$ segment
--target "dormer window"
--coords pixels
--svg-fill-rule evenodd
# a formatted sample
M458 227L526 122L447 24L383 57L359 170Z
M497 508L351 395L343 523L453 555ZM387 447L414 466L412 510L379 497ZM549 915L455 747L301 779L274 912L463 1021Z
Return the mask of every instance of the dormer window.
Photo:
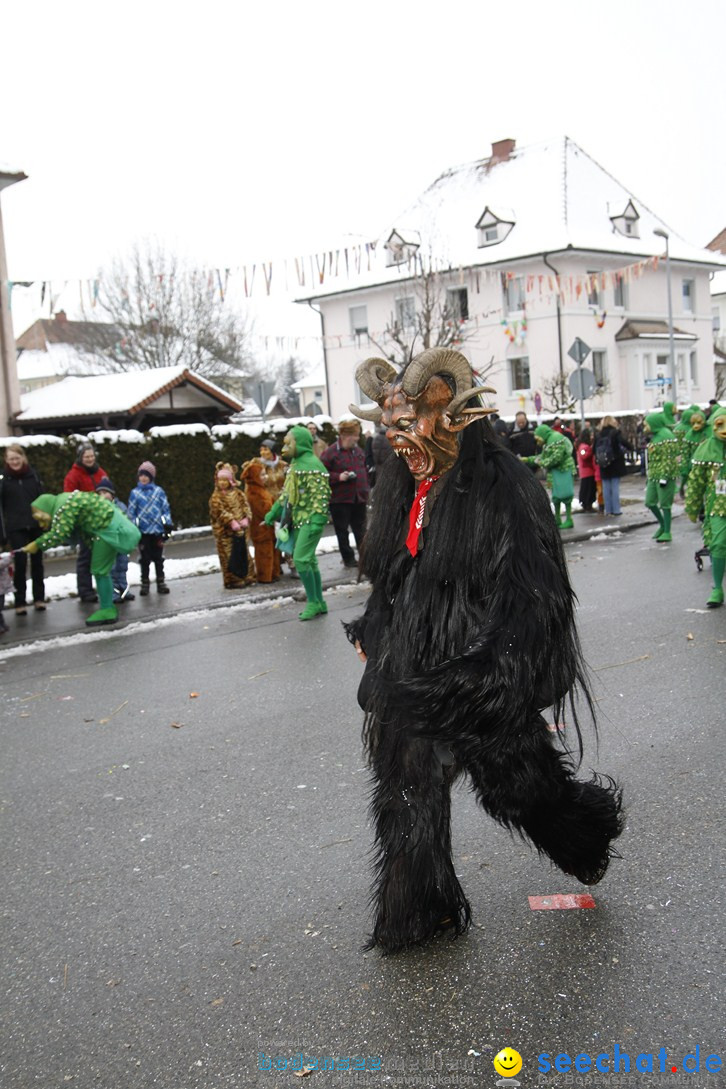
M639 238L639 214L632 201L628 201L625 210L609 215L615 231L626 237Z
M418 232L394 229L383 246L386 252L386 265L390 267L407 263L414 258L420 246L420 237Z
M495 212L489 207L487 207L475 226L478 233L478 244L480 248L498 244L506 238L514 226L514 218L508 219Z

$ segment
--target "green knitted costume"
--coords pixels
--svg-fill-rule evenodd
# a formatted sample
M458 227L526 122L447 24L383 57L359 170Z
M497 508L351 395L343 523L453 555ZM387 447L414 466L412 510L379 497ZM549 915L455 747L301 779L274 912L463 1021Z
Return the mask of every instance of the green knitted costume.
M646 416L645 423L651 437L647 450L647 481L645 497L645 505L656 517L659 527L653 538L662 543L672 542L671 529L671 510L679 474L679 448L678 439L666 425L666 416L662 413L653 413Z
M552 499L555 510L555 522L561 529L573 528L574 524L572 519L571 508L574 491L574 482L575 464L572 454L572 443L563 435L546 425L539 425L535 431L535 437L543 443L542 450L532 461L547 470L552 493ZM562 521L560 511L561 503L565 508L565 520Z
M293 560L306 593L308 603L300 615L300 620L308 620L328 612L322 590L322 580L316 555L316 548L328 519L330 494L329 474L322 462L313 454L313 439L307 428L295 425L285 438L285 446L290 452L290 465L281 496L265 516L264 521L269 526L279 518L286 498L291 510L294 533Z
M703 539L710 552L712 568L713 590L707 602L708 607L716 607L724 603L723 581L726 564L726 441L718 436L724 432L713 430L712 436L699 445L694 454L686 495L686 512L692 522L696 522L702 506L704 507ZM726 408L718 408L711 416L709 422L712 426L718 418L726 418Z
M51 525L35 542L38 549L42 551L80 538L91 550L91 572L94 576L101 608L87 618L86 623L89 627L112 623L118 618L118 612L113 603L113 587L110 573L118 554L129 554L137 545L141 536L140 531L120 510L96 493L75 491L54 495L46 493L33 500L31 507L51 516Z

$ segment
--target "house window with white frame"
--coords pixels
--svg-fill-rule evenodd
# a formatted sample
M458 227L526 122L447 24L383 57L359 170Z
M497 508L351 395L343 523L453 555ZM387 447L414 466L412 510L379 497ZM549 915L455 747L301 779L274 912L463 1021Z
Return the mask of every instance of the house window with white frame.
M598 307L600 306L600 282L601 272L597 270L589 270L587 273L588 279L588 305Z
M676 373L679 384L685 384L685 354L682 352L678 352L676 356Z
M695 281L690 279L684 279L682 282L682 300L683 312L692 314L694 312L695 296Z
M525 284L523 276L515 276L507 274L502 274L502 281L505 309L508 314L522 312L525 308Z
M599 387L605 386L607 382L607 360L605 351L597 350L593 350L592 355L592 368L595 380Z
M448 308L456 320L465 321L469 319L468 296L468 292L467 287L447 288L447 300Z
M416 320L415 296L406 296L395 299L395 323L398 328L405 329L415 328Z
M689 355L690 380L693 387L698 387L697 351L693 350Z
M530 386L530 365L528 356L513 357L508 360L509 367L511 392L515 393L522 390L529 390Z
M359 305L349 308L350 326L351 335L358 337L366 336L368 332L367 305Z
M613 289L613 307L627 309L628 305L628 297L627 286L623 277L616 274Z

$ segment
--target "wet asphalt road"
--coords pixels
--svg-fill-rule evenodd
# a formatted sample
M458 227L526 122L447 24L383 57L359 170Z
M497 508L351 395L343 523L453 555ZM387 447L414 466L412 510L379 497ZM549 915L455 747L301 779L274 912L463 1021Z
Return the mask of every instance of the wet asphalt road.
M580 1085L725 1085L726 1074L704 1071L706 1055L723 1055L723 725L726 610L704 611L710 577L692 564L698 531L681 525L672 547L656 546L648 531L568 546L586 654L593 669L601 719L599 754L591 738L585 763L615 775L624 785L629 820L618 861L595 891L595 910L531 911L528 896L585 891L493 824L460 786L453 802L456 867L473 907L475 925L466 937L389 959L359 951L368 929L367 780L359 746L360 717L354 697L361 666L342 637L339 620L355 615L366 593L348 586L331 593L329 618L301 625L295 604L216 612L108 639L44 648L2 663L2 1049L0 1083L10 1089L77 1087L188 1089L260 1086L495 1086L492 1057L507 1044L523 1055L519 1086L568 1084L563 1073L539 1076L537 1055L612 1053L615 1043L631 1057L666 1049L668 1074L626 1078L582 1073ZM296 1055L357 1059L378 1072L313 1072L304 1081L291 1072L258 1071L258 1055ZM698 1045L701 1073L683 1074L682 1059Z

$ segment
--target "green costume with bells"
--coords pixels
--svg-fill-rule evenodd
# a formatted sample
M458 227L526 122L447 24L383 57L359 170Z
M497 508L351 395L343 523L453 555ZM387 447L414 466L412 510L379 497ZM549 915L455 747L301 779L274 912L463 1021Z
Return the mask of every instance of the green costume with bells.
M679 474L679 446L678 439L668 427L664 413L653 413L646 416L645 422L650 433L650 442L647 448L647 481L645 497L645 505L654 515L658 522L658 529L654 535L654 539L662 543L672 542L671 529L671 510Z
M694 454L686 494L686 513L692 522L696 523L702 505L705 511L703 530L704 543L709 550L711 557L713 588L707 602L708 607L716 607L724 603L724 575L726 568L726 426L715 426L718 420L726 421L726 407L720 407L712 414L709 423L712 429L712 435L699 445Z
M682 488L686 487L691 469L692 458L697 448L708 436L707 424L704 412L699 406L694 404L682 414L680 423L673 429L679 440L681 481Z
M294 537L293 561L307 595L307 603L300 615L301 620L306 621L329 611L323 597L322 580L316 555L316 548L328 520L330 493L329 474L322 462L313 454L313 438L306 427L294 426L286 437L283 452L290 451L290 465L281 495L264 518L265 524L272 525L275 520L279 519L286 501L291 511ZM294 443L294 453L291 449L290 440Z
M552 500L555 511L555 524L562 529L573 528L574 524L572 517L571 509L574 492L574 482L575 464L572 454L572 443L562 434L543 424L535 428L535 437L544 444L540 453L534 457L524 458L528 463L542 466L547 472L552 494ZM565 506L565 520L561 518L561 504Z
M88 617L85 623L90 627L114 622L118 617L118 611L113 602L113 585L110 573L118 554L129 554L138 544L141 536L140 531L119 509L95 492L72 491L58 495L44 494L33 500L31 507L51 516L50 528L38 537L35 543L40 552L79 539L91 550L91 572L94 576L101 608Z

